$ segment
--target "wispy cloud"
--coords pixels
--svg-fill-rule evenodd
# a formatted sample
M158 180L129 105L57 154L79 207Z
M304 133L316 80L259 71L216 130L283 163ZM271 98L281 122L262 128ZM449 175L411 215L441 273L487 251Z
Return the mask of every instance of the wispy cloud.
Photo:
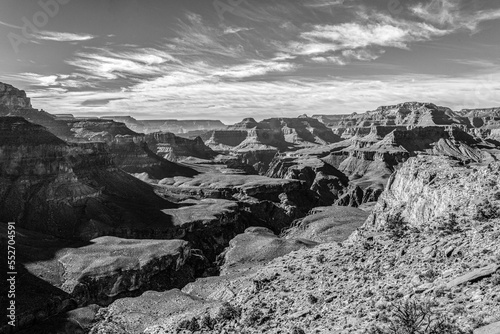
M482 10L470 12L463 10L463 2L455 0L431 0L430 2L418 4L410 8L414 15L432 23L442 26L446 26L454 30L465 28L474 32L478 29L479 24L485 21L500 19L500 8L486 10Z
M210 21L209 17L187 12L171 23L172 34L154 43L131 41L127 44L118 44L119 36L109 39L83 34L45 33L39 40L70 41L92 40L92 43L81 43L65 62L71 70L66 74L47 75L32 73L22 73L32 89L29 94L36 98L35 106L39 105L49 111L54 110L97 116L119 112L143 118L189 117L194 118L223 118L227 121L236 121L250 114L258 118L273 116L295 116L304 112L325 113L364 111L382 104L408 100L422 100L445 104L458 108L480 104L500 104L494 80L485 81L477 69L500 75L500 70L494 63L478 60L474 70L452 76L407 74L402 70L390 77L379 74L396 65L376 60L388 53L412 49L416 43L438 40L458 31L478 31L481 22L500 17L496 10L468 12L448 0L433 0L411 6L403 15L391 15L379 8L357 5L357 0L309 0L302 2L273 1L249 8L246 2L241 4L242 12L226 12L224 21ZM367 72L382 68L377 75L351 76L343 79L335 71L348 69L351 62L362 63ZM473 96L473 100L464 100L464 96ZM340 17L333 16L342 9Z
M37 39L42 40L64 42L69 42L86 41L91 40L95 38L95 36L88 34L80 34L63 32L45 31L41 31L33 36Z
M351 1L349 0L309 0L311 1L306 1L304 4L305 7L319 8L335 6L343 5L345 3Z
M412 21L402 18L395 18L381 12L366 13L363 8L356 13L358 21L333 25L314 25L311 30L300 33L298 40L289 43L282 50L288 53L309 57L314 61L324 62L329 61L343 66L352 60L369 61L377 59L383 52L384 48L390 48L408 49L412 43L429 40L449 34L451 30L438 28L429 23Z
M1 21L0 20L0 25L1 25L11 28L18 29L22 29L22 27L15 25L11 24Z

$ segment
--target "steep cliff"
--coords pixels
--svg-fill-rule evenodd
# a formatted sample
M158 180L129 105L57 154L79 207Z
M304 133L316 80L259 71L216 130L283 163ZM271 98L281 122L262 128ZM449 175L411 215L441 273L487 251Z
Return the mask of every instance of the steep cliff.
M105 116L101 119L110 119L119 122L123 122L131 129L135 131L147 134L157 132L170 132L176 134L187 133L193 131L208 131L220 129L224 129L226 127L220 120L177 120L173 119L165 120L138 120L129 116Z
M148 290L179 288L194 280L204 266L204 259L197 251L192 250L188 242L179 240L126 240L113 237L101 237L86 243L73 240L63 239L22 229L17 225L16 232L16 261L18 274L16 300L17 313L16 330L21 330L41 323L46 319L89 304L97 304L105 307L118 298L137 296ZM7 242L7 224L0 224L0 242L4 247ZM28 332L35 333L58 333L38 327ZM0 300L3 306L7 293L2 284ZM1 261L1 269L7 271L6 263ZM58 321L64 326L69 324L63 318Z
M366 225L375 229L383 228L392 217L398 216L410 225L419 228L429 228L454 212L455 208L460 208L460 213L472 219L484 203L496 201L497 195L497 185L500 180L499 166L497 162L489 164L468 164L442 156L418 156L409 160L395 175L391 176L385 192L381 197Z
M171 208L172 204L156 196L152 188L117 168L108 147L103 143L68 144L50 133L45 128L31 123L19 117L0 117L0 126L2 130L0 134L0 209L2 221L16 221L20 227L66 237L79 237L89 239L126 227L135 228L164 224L169 222L168 217L161 213L160 208Z
M292 152L278 154L271 163L269 168L266 173L267 176L275 178L293 179L302 181L318 196L320 205L331 205L340 198L347 188L349 182L348 177L336 168L329 160L324 158L329 156L333 152L340 151L348 145L347 141L314 149L304 149Z
M171 133L163 132L158 133L152 133L145 136L145 141L154 153L170 161L175 162L184 158L193 157L201 159L211 159L215 157L216 153L206 146L202 139L198 137L193 140L185 138L179 137Z

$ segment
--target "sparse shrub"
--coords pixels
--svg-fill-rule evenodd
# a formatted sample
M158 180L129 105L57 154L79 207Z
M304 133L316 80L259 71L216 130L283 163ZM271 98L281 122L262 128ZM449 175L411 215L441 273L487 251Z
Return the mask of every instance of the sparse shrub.
M491 279L491 283L493 286L500 285L500 274L498 273L496 273L492 275Z
M456 305L452 308L451 312L456 315L460 315L465 313L466 311L464 306L462 305Z
M488 325L487 321L486 323L485 320L485 316L481 314L479 314L470 319L471 324L474 329L482 327Z
M394 239L399 239L403 237L405 237L404 236L408 230L408 225L406 221L404 219L401 214L401 212L398 212L398 213L391 215L387 217L386 226L387 231L389 232L391 237Z
M307 298L309 303L312 304L316 304L318 302L318 298L311 294L310 295L309 293Z
M385 324L381 326L374 326L367 331L367 334L469 334L470 332L464 331L455 324L445 315L436 313L432 308L432 304L428 302L410 301L407 301L393 305L387 316L381 316L378 318L384 320Z
M245 320L246 325L251 326L260 325L262 322L264 318L264 315L262 311L254 308L248 314Z
M487 200L481 204L477 206L477 210L473 218L478 221L482 222L486 221L500 217L500 211L498 207Z
M447 290L445 286L442 285L437 287L436 288L434 291L434 295L437 297L442 297L446 296L447 292Z
M321 263L321 264L325 262L326 260L325 256L322 254L320 254L316 256L316 258L317 262Z
M214 329L217 322L217 320L213 318L208 314L207 314L200 320L201 329L205 329L212 330Z
M419 274L420 278L424 279L428 281L433 281L439 276L439 272L431 268L422 272Z
M291 332L291 334L305 334L305 331L302 329L298 327L294 327Z
M193 332L200 330L200 326L197 319L194 317L191 319L186 319L180 322L177 327L177 331L184 331L182 330Z
M232 320L237 319L241 317L241 312L242 312L241 308L237 307L234 306L227 302L222 305L222 306L219 311L218 316L220 319L227 320Z
M449 218L440 218L437 222L437 227L436 225L437 230L441 232L442 235L449 235L461 232L461 230L459 226L459 222L458 217L455 213L450 213L448 217Z

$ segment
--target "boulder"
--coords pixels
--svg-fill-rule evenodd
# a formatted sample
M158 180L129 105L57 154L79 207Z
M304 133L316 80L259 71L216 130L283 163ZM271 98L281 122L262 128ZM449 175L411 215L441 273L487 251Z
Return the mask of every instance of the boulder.
M359 209L351 207L337 206L315 208L312 214L304 218L285 232L286 239L306 239L321 243L334 242L341 242L347 239L358 227L362 226L365 221L368 217L369 213Z
M273 259L282 256L298 249L315 247L318 243L303 239L283 239L278 237L269 229L258 227L249 227L244 233L237 236L231 241L228 248L221 256L223 259L223 264L221 268L221 275L241 272L251 268L254 269L267 263Z

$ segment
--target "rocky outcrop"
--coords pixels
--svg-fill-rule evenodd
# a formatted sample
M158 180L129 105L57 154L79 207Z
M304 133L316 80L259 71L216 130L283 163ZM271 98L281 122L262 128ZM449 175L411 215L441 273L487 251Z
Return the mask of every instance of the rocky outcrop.
M133 137L117 137L110 145L110 151L113 157L115 164L123 170L132 174L144 174L144 180L152 181L153 180L160 180L167 177L180 176L190 177L199 173L189 167L173 162L161 157L150 149L146 142L136 142Z
M237 201L241 215L241 222L250 226L261 226L269 228L278 233L284 228L289 226L294 219L302 217L312 208L317 205L317 200L304 183L294 180L273 179L261 176L251 175L231 175L212 173L198 175L193 178L182 178L178 177L161 181L157 192L169 198L177 198L182 199L191 198L202 199L207 198ZM239 229L236 233L240 233L244 230Z
M375 126L424 126L451 125L453 124L467 126L469 125L467 118L462 116L461 113L453 112L450 108L438 106L432 103L410 102L400 104L380 107L375 110L360 114L355 113L350 115L335 115L331 116L325 115L316 115L312 117L319 119L333 128L339 129L346 128L363 128Z
M222 276L246 271L250 269L254 270L276 258L283 256L291 252L305 247L308 248L315 247L318 243L304 239L293 239L289 238L285 239L280 238L274 234L271 230L260 227L249 227L244 233L237 236L229 242L229 247L220 256L222 262L221 271Z
M193 131L208 131L227 128L220 120L177 120L173 119L165 120L138 120L129 116L105 116L100 119L110 119L119 122L123 122L131 129L137 132L145 133L147 134L157 132L168 132L178 134L187 133Z
M101 321L96 324L90 333L95 334L139 334L147 331L153 333L176 333L179 322L195 315L210 315L210 319L215 319L223 306L222 302L206 301L184 293L176 289L165 292L159 292L149 291L136 298L125 298L117 301L101 313Z
M429 226L439 223L440 219L448 218L449 214L453 212L453 208L460 208L463 213L472 217L477 213L481 205L495 198L494 189L494 184L499 181L498 162L476 167L464 164L446 157L428 156L418 156L409 160L395 175L391 176L386 189L368 222L375 229L384 228L384 225L394 217L398 216L410 225L417 227Z
M85 243L61 239L16 227L16 261L19 274L17 283L16 304L18 312L16 329L18 330L42 323L45 319L72 309L92 304L107 306L116 299L126 296L137 296L147 290L162 290L181 287L194 280L206 266L204 257L190 247L187 241L175 240L160 241L150 240L128 240L111 237L101 237ZM0 236L3 246L7 241L7 224L0 224ZM3 306L7 294L3 293L1 297Z
M337 142L341 139L331 131L331 130L315 119L304 117L299 118L276 118L268 119L258 122L251 118L247 118L223 131L214 131L211 136L205 143L215 151L226 154L231 154L238 157L242 162L252 166L255 170L261 174L265 174L276 154L283 151L296 150L305 147L316 147Z
M83 120L71 122L67 122L68 126L73 134L71 138L66 138L70 140L79 140L95 142L96 141L100 141L108 143L112 143L117 136L127 136L138 137L139 134L129 129L124 123L120 123L109 120L90 119L88 120Z
M287 230L284 234L287 239L304 239L314 241L320 243L341 242L345 240L358 228L363 225L369 214L362 210L356 208L343 206L332 206L328 207L319 207L314 209L311 214L295 223L291 228Z
M273 160L266 174L267 176L275 178L291 179L303 181L318 197L320 205L327 205L332 204L341 197L348 185L348 177L323 158L331 152L340 150L346 145L331 145L318 150L310 149L305 149L295 152L279 154Z
M237 146L245 140L247 136L247 131L232 130L228 130L220 131L211 131L211 137L204 143L208 146L216 151L222 151L229 150L232 148Z
M402 165L407 159L420 153L447 156L465 162L471 161L480 162L485 158L484 150L495 149L496 144L487 142L472 136L456 127L417 127L413 128L387 127L373 126L368 136L351 138L351 145L340 152L334 152L330 153L330 159L337 157L337 161L342 161L337 168L350 178L349 188L336 204L357 206L368 201L376 200L384 188L390 175Z
M32 108L30 99L26 95L25 91L20 90L8 84L0 83L0 104L4 110L7 109L11 110L20 109L30 109Z
M145 141L153 152L162 157L170 161L175 162L189 157L193 157L201 159L212 159L216 156L215 152L205 145L202 139L198 137L193 140L185 138L179 137L171 133L161 132L163 133L152 133L145 136Z
M173 207L174 205L156 196L151 187L117 168L105 143L68 144L50 133L43 128L16 117L0 118L1 133L0 148L1 153L0 188L1 221L16 221L20 227L64 237L79 237L87 240L107 234L124 235L123 230L127 225L130 229L152 228L166 225L170 220L159 210Z

